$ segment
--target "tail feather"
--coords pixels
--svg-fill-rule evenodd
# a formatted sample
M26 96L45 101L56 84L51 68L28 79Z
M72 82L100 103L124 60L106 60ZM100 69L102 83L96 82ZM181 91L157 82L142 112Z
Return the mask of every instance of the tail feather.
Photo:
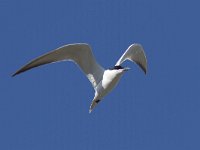
M94 99L91 104L90 106L89 113L93 112L92 111L101 100L98 100Z

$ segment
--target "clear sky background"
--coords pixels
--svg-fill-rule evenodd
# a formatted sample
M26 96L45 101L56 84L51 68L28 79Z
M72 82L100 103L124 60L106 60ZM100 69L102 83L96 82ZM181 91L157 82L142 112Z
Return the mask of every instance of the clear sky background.
M193 0L188 1L182 0L84 0L0 0L0 41L1 45L0 74L0 150L115 150L199 150L200 128L200 45L200 2ZM88 113L89 107L94 95L93 89L86 77L72 62L64 62L40 67L29 71L13 78L11 74L32 59L62 45L77 42L84 42L90 44L99 63L106 68L112 67L130 44L135 43L142 43L148 59L148 71L146 76L134 63L126 62L122 65L133 68L122 77L119 85L97 106L91 114Z

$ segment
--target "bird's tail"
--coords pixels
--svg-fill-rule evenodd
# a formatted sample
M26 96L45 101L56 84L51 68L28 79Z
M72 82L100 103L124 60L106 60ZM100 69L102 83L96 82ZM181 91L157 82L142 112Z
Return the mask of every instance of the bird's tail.
M101 100L95 99L94 98L90 106L89 113L93 112L92 111Z

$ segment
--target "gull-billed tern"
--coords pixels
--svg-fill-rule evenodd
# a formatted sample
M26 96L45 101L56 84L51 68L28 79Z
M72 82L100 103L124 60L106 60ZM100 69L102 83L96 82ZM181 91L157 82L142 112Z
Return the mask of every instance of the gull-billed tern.
M88 44L84 43L74 43L76 44L71 44L65 45L56 49L37 58L31 61L27 64L14 73L12 76L14 76L35 67L46 64L56 62L68 60L70 60L77 64L85 74L91 83L95 91L95 95L90 106L89 112L92 113L91 112L94 108L103 98L106 95L116 86L121 77L129 68L120 66L125 60L129 60L136 63L144 72L146 75L147 67L147 61L144 50L140 44L133 44L128 47L128 48L113 67L109 69L105 69L96 62L95 58L92 53L91 47Z

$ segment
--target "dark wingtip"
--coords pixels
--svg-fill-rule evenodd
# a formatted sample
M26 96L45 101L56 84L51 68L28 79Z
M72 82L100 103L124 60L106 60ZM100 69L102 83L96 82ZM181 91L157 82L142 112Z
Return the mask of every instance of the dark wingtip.
M12 73L12 77L13 77L25 71L26 70L21 70L21 69L17 71L13 74Z
M146 76L147 73L147 71L146 67L139 63L137 63L144 72Z
M147 75L147 70L145 69L141 69L144 71L145 75Z
M14 77L20 73L15 73L10 76L13 77Z
M15 73L10 76L13 77L17 75L18 73L16 71Z
M146 68L142 68L142 69L144 72L146 76L147 72Z

